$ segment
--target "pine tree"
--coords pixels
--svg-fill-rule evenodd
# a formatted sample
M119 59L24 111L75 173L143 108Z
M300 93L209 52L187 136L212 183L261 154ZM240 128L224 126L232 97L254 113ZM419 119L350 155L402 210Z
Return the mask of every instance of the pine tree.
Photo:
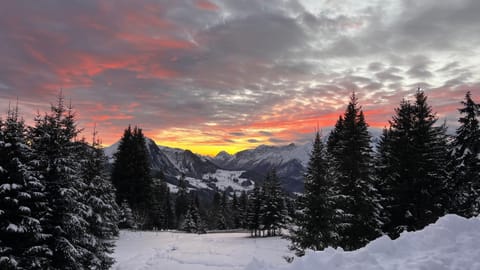
M372 150L370 143L371 138L369 134L362 109L358 106L358 102L354 93L351 98L343 117L340 117L332 134L335 138L329 141L329 154L331 155L336 173L335 188L338 193L337 207L341 212L339 219L338 230L339 240L338 245L346 250L353 250L364 246L370 241L379 236L381 232L380 229L382 223L381 212L381 208L375 187L375 181L373 169Z
M134 219L133 212L128 203L126 199L121 203L120 207L119 226L120 228L125 229L136 229L137 227Z
M115 154L115 159L111 176L112 182L117 191L117 202L121 202L126 199L133 211L139 225L144 226L150 223L148 219L149 215L151 192L152 180L148 155L148 151L145 142L145 138L141 129L137 127L132 130L130 125L125 131L119 145L118 150Z
M379 147L382 166L378 170L381 179L383 195L386 198L384 208L388 216L388 221L382 229L395 239L405 229L410 231L421 229L427 225L436 221L438 217L444 214L449 204L446 189L449 180L449 176L446 170L448 163L448 155L446 138L444 126L434 127L437 119L427 102L427 98L423 92L418 90L415 97L414 105L403 99L399 108L395 109L396 114L390 122L390 127L384 135Z
M164 222L162 228L163 229L167 230L168 229L172 229L176 228L175 223L175 214L172 207L171 200L171 194L169 189L167 186L167 188L163 203L164 215Z
M86 268L90 265L85 260L93 255L88 248L95 237L88 231L89 223L84 219L92 209L83 202L82 193L86 188L79 174L80 165L75 158L75 152L78 146L73 142L79 132L76 126L73 110L64 106L64 99L61 94L58 99L58 104L51 107L51 112L42 117L38 115L35 119L35 126L29 131L32 146L35 166L45 186L48 210L44 215L43 225L45 234L49 235L47 242L48 246L52 252L50 259L50 269L73 269Z
M89 269L109 269L114 262L113 258L109 256L113 251L114 246L113 241L114 237L118 236L119 208L115 200L115 192L108 175L106 169L107 160L99 143L95 138L95 131L94 138L91 146L84 142L79 143L79 156L77 160L81 160L81 176L86 186L82 193L85 204L89 206L90 210L84 218L89 223L88 230L95 238L87 248L90 252L90 256L85 259Z
M239 203L238 210L239 214L238 215L240 221L239 228L247 228L248 224L248 220L247 222L248 216L247 212L248 208L248 197L246 192L244 191L243 190L239 198Z
M477 216L480 212L480 202L479 198L480 194L480 129L479 125L480 109L480 105L472 100L470 91L465 94L465 100L460 103L464 106L458 110L462 116L458 120L460 124L456 131L456 135L453 144L451 155L453 160L451 166L453 166L453 183L451 189L453 196L451 211L459 215L466 217Z
M322 250L329 246L336 247L338 240L335 211L336 201L336 194L328 160L326 151L319 133L317 132L314 141L310 158L305 176L305 189L304 193L298 200L298 211L294 217L294 226L291 230L290 239L292 243L290 248L296 251L297 255L303 255L305 249Z
M239 203L238 198L235 192L234 191L231 206L232 218L233 222L233 228L235 228L236 229L241 227L240 212L240 207Z
M263 214L262 219L263 228L267 231L267 236L276 236L285 225L286 212L284 198L282 189L275 170L272 170L267 176L263 186L264 195L264 199L261 210Z
M223 216L222 201L222 194L216 190L213 196L212 202L212 206L210 210L208 215L209 217L209 228L215 230L224 230L228 227L227 226L224 214Z
M255 185L252 191L249 195L248 201L249 203L247 213L247 221L248 229L251 231L251 235L255 237L260 236L260 230L263 229L262 222L263 214L262 216L261 210L263 202L262 190L256 185Z
M47 263L51 251L45 244L45 234L42 227L43 215L47 210L43 184L33 171L31 162L32 156L31 150L26 141L26 130L23 119L18 117L18 107L13 110L9 110L5 123L0 122L0 269L39 269L48 267Z
M178 223L177 227L181 228L182 225L189 207L189 200L188 196L187 183L184 175L182 175L179 180L178 189L175 200L175 211L176 219Z
M150 207L150 217L151 227L158 229L166 229L168 225L168 211L169 211L166 197L170 197L167 193L169 192L167 185L164 180L162 175L160 179L154 179L151 194L151 199L150 197L151 202L149 203Z
M221 196L220 205L221 223L220 223L223 228L218 228L221 229L231 229L233 226L232 213L230 205L230 201L228 195L226 191L224 191Z
M185 232L192 233L205 233L205 230L203 221L200 216L198 207L195 205L194 201L192 201L189 206L187 211L185 215L185 218L181 227Z

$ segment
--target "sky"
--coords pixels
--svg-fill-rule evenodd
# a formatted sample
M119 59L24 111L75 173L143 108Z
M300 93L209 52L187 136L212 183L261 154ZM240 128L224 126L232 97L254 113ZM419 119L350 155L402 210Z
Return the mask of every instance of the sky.
M232 153L264 144L274 145L309 142L317 126L327 131L344 111L351 92L355 91L372 131L386 126L402 98L411 98L418 86L423 88L439 118L451 127L457 126L457 110L468 89L477 101L480 94L480 0L395 0L385 1L325 0L169 0L104 1L80 0L11 1L0 0L0 112L6 112L10 104L18 99L20 111L29 124L37 111L47 111L61 90L76 110L79 126L84 128L83 135L88 138L95 125L104 146L116 142L129 124L141 127L146 135L162 145L189 149L200 154L213 155L222 150Z

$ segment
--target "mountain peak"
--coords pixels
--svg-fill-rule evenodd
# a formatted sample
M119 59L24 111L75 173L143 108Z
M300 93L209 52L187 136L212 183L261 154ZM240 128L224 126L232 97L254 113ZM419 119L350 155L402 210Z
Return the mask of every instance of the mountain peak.
M226 159L232 157L232 155L231 155L227 152L223 150L221 151L213 158L218 159Z

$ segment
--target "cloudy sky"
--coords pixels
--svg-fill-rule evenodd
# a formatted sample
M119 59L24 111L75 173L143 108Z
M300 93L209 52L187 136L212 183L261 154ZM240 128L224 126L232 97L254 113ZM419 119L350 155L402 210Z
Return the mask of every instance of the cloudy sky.
M424 88L431 104L441 120L454 127L458 116L456 110L466 91L470 90L477 101L480 95L480 0L398 0L384 1L326 0L211 0L64 1L16 1L0 0L0 111L6 112L9 102L18 99L21 111L28 123L37 110L46 111L61 88L76 109L80 126L85 127L84 135L88 137L95 122L105 145L116 142L128 124L138 125L159 144L191 149L196 152L212 154L224 149L231 153L262 144L282 144L308 141L317 125L327 130L344 110L349 94L356 91L371 128L384 127L402 98L411 96L417 87Z

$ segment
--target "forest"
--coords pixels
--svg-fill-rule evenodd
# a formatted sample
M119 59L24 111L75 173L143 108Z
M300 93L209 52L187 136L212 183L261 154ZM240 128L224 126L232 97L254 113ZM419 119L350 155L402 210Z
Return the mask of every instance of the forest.
M201 201L195 191L189 190L184 176L178 176L178 192L171 192L162 173L151 171L142 128L129 126L125 129L112 165L108 163L96 132L88 139L82 137L73 108L65 104L65 98L60 94L50 111L36 116L32 126L28 126L14 105L0 121L0 269L109 269L114 262L111 256L119 229L142 230L179 230L192 233L207 233L213 230L245 229L250 231L253 238L283 235L291 241L290 248L301 257L307 249L322 250L328 247L340 247L346 250L355 250L384 234L396 239L401 232L420 230L448 213L469 217L479 215L480 191L480 106L468 91L459 103L460 118L454 132L449 133L446 124L440 123L423 90L417 89L412 100L402 99L379 139L374 141L368 130L368 122L356 94L352 93L344 113L339 116L332 131L325 136L318 130L314 136L313 146L304 180L305 190L304 194L288 194L282 190L275 167L266 172L264 181L256 183L252 192L216 192L209 202Z

